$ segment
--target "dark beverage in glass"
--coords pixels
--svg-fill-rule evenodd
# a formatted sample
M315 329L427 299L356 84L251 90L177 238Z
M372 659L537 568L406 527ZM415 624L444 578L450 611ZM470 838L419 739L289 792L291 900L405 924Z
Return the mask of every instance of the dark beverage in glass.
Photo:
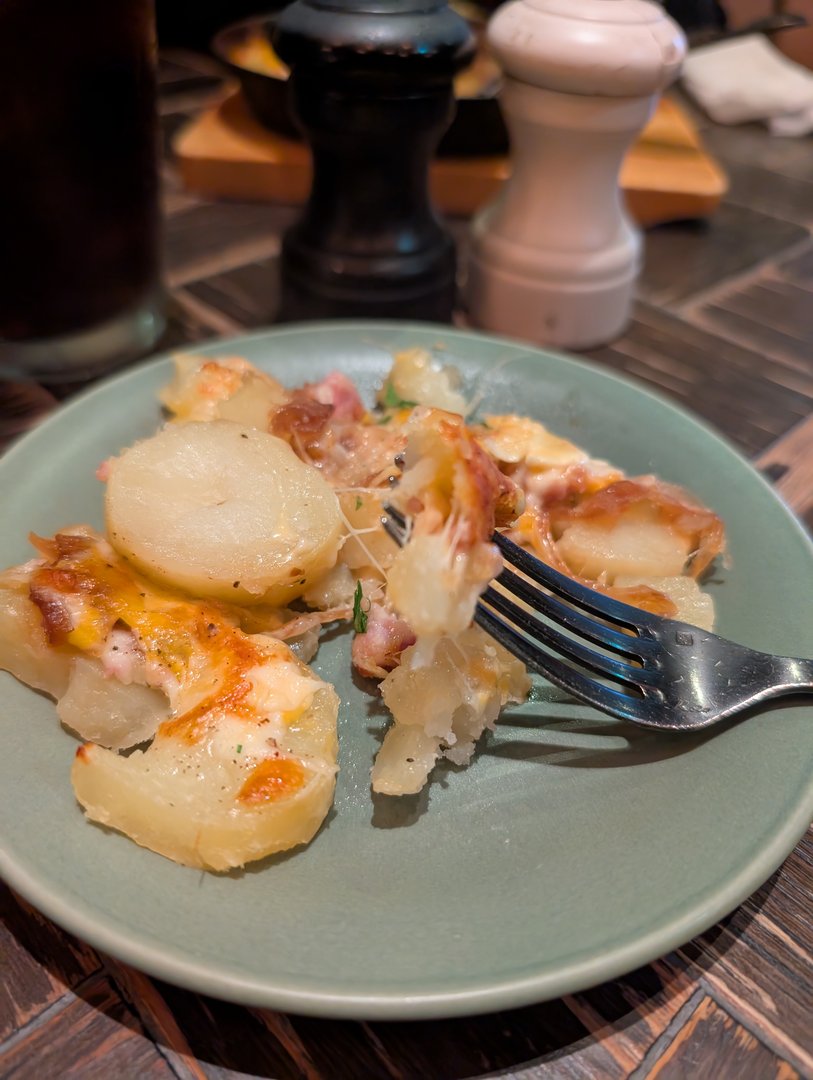
M33 377L48 381L73 381L101 373L146 352L163 329L158 250L159 191L158 186L154 19L153 0L0 0L0 376Z

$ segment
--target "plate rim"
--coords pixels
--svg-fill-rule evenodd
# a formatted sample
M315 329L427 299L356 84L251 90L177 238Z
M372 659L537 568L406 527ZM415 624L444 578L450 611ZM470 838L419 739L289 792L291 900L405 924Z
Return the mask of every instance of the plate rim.
M33 872L0 841L0 878L60 926L99 949L140 970L185 989L248 1006L261 1006L313 1017L360 1020L436 1019L482 1014L546 1001L611 980L653 961L697 936L736 908L775 872L806 832L813 814L813 775L783 822L782 828L701 904L694 900L682 914L651 930L646 936L540 974L498 978L476 988L424 992L376 991L372 993L323 991L299 987L285 976L262 980L226 970L211 961L201 963L151 944L109 920L76 909L63 895L55 894L41 873ZM813 542L799 520L767 480L729 439L696 414L636 380L590 360L505 337L439 324L392 320L327 320L262 328L247 334L204 341L164 352L101 380L71 399L17 441L0 458L5 467L38 441L56 417L64 417L96 396L141 377L146 370L171 361L173 356L184 353L210 355L264 340L342 330L353 334L377 330L434 332L464 341L469 338L579 367L653 401L701 430L702 434L748 470L772 498L813 562Z

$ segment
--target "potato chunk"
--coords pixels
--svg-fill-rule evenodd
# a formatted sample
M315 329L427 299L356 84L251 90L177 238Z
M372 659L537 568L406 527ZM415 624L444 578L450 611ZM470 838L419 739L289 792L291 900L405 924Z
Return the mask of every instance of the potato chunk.
M263 727L246 723L243 718L223 716L198 740L168 724L161 728L149 748L123 756L89 743L77 750L72 772L73 788L89 819L123 832L137 843L185 865L214 870L226 870L312 840L332 804L335 782L337 695L323 683L308 708L280 738L266 740Z
M64 694L70 682L74 650L51 647L44 631L40 612L29 599L29 575L32 564L4 572L0 577L0 670L7 670L23 683L58 698Z
M610 584L620 575L634 576L638 580L645 577L672 577L682 574L691 551L691 539L666 523L658 520L654 512L637 507L613 523L589 520L577 521L566 528L557 543L559 553L574 573L596 579L603 575Z
M425 405L462 415L466 412L467 403L461 391L461 375L453 365L444 365L424 348L414 348L400 352L395 356L392 370L378 396L379 403L385 407L396 406L401 403Z
M288 444L269 434L226 421L173 423L153 437L138 443L111 462L106 498L107 530L114 547L154 580L195 594L240 603L285 603L298 596L335 563L343 525L336 496L317 470L297 458Z
M84 739L115 750L127 748L152 738L157 728L169 715L169 704L166 696L156 689L135 683L125 684L114 678L106 676L101 663L94 658L78 655L73 662L70 681L64 694L58 698L57 712L61 721Z
M443 637L429 647L423 642L407 648L402 655L401 664L385 678L381 685L382 698L393 715L394 723L387 732L372 771L372 787L376 793L391 795L416 794L424 786L437 759L442 756L459 765L467 764L474 752L476 742L487 728L491 728L503 707L509 702L522 702L530 688L530 679L523 664L490 638L478 627L472 626L456 637Z

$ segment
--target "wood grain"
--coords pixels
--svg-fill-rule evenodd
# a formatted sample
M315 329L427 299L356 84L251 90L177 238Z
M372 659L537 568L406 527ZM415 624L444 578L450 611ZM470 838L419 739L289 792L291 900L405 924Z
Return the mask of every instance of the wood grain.
M776 478L775 486L786 502L813 528L813 499L813 417L809 417L793 428L767 449L758 459L758 465L770 473L772 469Z
M40 1024L30 1024L0 1049L0 1075L6 1080L107 1080L116 1077L138 1080L175 1080L172 1069L153 1043L145 1038L138 1022L109 981L102 977L96 977L78 987L76 993L69 995L62 1006Z
M683 223L659 226L647 232L644 269L640 282L640 295L650 303L673 308L702 293L718 286L722 280L742 275L758 268L763 262L807 241L810 235L805 227L725 201L709 222Z
M744 1028L730 1017L712 998L706 997L699 1004L690 1018L661 1058L656 1062L648 1073L651 1080L682 1080L695 1075L708 1075L703 1071L713 1063L713 1074L717 1077L760 1080L794 1080L799 1074L790 1066L776 1057Z
M76 987L102 966L94 950L62 931L0 883L0 957L2 961L0 985L0 1042L25 1025L64 996L68 990Z
M621 338L613 344L587 353L592 359L645 382L697 413L725 434L746 453L753 454L762 450L809 414L813 400L813 386L803 379L788 385L777 367L766 365L760 352L697 325L681 316L642 303L635 306L632 324Z

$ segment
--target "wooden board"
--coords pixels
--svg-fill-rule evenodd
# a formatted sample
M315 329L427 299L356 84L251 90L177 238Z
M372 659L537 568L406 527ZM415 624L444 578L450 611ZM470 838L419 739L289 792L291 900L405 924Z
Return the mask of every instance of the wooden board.
M239 92L232 91L218 104L202 113L177 133L172 144L181 179L188 190L209 196L297 204L304 200L310 187L310 156L304 144L272 133L252 118ZM710 215L727 189L727 178L716 162L705 153L693 125L676 103L663 98L644 134L628 154L620 176L632 216L642 225ZM478 158L442 158L433 163L431 178L433 196L438 206L448 214L468 215L494 197L509 174L511 165L507 156Z

